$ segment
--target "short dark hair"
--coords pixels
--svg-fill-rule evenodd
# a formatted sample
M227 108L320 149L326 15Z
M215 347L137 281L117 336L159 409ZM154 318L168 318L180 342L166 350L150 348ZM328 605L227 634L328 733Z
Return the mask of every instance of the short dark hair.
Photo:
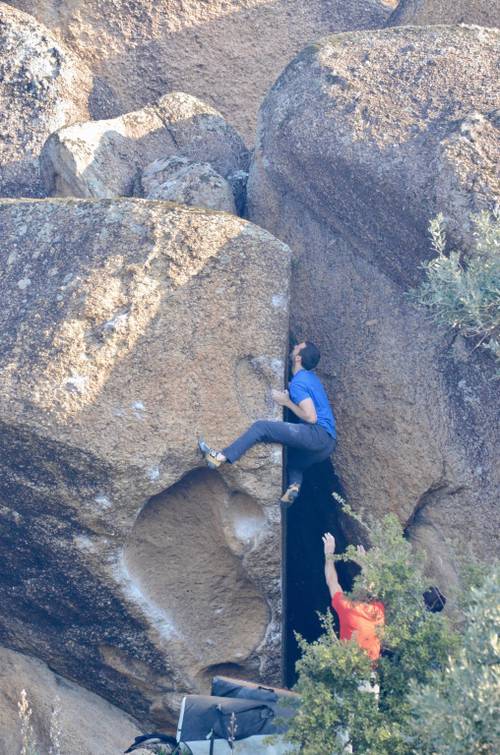
M442 611L446 604L446 598L436 586L430 586L423 594L423 596L426 607L430 612L435 613Z
M314 343L305 340L305 346L300 350L299 354L301 357L302 363L302 367L307 370L311 370L315 368L319 362L320 358L320 351Z

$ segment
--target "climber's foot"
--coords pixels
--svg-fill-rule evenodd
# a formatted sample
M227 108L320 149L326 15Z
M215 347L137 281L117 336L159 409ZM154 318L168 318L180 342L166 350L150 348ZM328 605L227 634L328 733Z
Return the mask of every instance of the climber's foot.
M300 485L297 483L292 483L288 488L282 496L280 500L284 503L290 505L295 501L298 496L300 492Z
M210 469L217 469L226 461L226 457L222 453L215 450L208 446L208 444L201 438L198 443L199 448L204 457L207 464Z

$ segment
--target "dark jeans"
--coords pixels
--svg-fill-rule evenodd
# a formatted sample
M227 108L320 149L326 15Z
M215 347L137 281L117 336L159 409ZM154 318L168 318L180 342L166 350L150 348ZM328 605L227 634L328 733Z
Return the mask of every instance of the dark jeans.
M288 485L295 483L302 484L303 473L308 467L325 460L332 454L337 443L322 426L312 424L259 420L254 423L238 438L222 452L230 463L234 463L248 450L257 443L278 443L286 446L290 449L288 455Z

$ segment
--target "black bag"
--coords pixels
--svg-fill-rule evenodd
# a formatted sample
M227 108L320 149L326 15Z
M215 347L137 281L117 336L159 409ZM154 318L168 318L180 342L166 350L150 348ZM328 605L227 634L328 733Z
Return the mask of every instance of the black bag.
M282 733L287 729L286 721L295 711L291 706L283 707L276 703L238 698L232 698L213 696L189 695L184 698L179 721L179 726L177 735L178 739L189 743L206 740L212 738L225 740L229 739L232 715L237 726L234 736L234 740L240 740L257 735L270 735Z
M298 702L298 694L287 689L265 686L245 680L222 676L215 676L212 681L211 694L214 696L240 698L258 700L265 702L283 702L286 700L293 702Z

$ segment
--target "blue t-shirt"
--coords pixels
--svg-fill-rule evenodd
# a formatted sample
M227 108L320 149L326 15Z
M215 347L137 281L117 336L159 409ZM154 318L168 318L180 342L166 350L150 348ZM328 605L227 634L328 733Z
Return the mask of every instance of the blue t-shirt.
M307 398L311 398L315 406L317 417L317 424L323 427L334 438L336 438L336 428L334 416L331 408L324 388L320 380L315 373L301 368L293 377L289 383L289 394L292 401L297 404Z

